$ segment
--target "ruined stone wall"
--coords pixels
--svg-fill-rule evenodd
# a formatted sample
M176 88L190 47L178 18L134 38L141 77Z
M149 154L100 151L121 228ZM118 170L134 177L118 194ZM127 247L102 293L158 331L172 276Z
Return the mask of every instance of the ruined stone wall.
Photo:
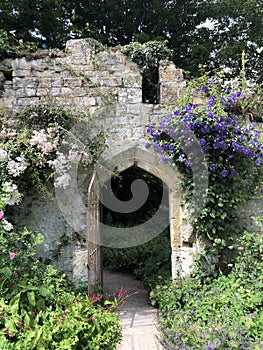
M118 49L112 48L101 50L88 40L81 39L68 41L64 52L58 52L55 58L47 52L35 56L4 60L0 64L0 108L9 114L10 118L23 111L27 107L41 104L69 109L76 112L86 112L94 119L94 126L98 124L103 127L111 158L133 147L139 146L143 148L145 143L146 126L167 111L167 105L173 104L184 92L186 85L182 70L178 69L170 62L161 62L159 71L160 83L160 104L154 104L142 103L142 76L138 66L134 63ZM51 260L57 267L65 270L75 280L86 279L87 270L86 249L78 238L85 235L85 232L77 232L66 222L56 201L48 202L38 198L26 198L22 209L23 215L16 217L21 225L26 225L34 231L43 233L45 237L45 242L39 249L40 255ZM89 177L82 187L87 189ZM144 164L147 170L150 165Z
M47 56L30 59L25 57L3 61L0 65L0 108L9 111L13 114L20 112L26 107L45 103L51 106L58 106L71 109L73 111L89 113L98 120L108 135L109 144L129 141L136 142L145 136L145 126L152 122L160 115L165 113L167 105L172 105L184 93L186 86L182 70L176 68L172 62L161 62L159 71L160 83L160 104L152 104L142 103L142 78L139 67L117 49L110 48L98 52L87 39L67 41L65 52L59 52L56 57Z
M99 124L104 128L106 139L111 158L133 147L142 148L146 141L146 125L153 122L161 115L167 112L167 106L175 103L177 99L183 95L186 85L182 70L176 68L172 62L160 62L159 73L160 95L159 104L142 103L142 77L138 66L116 48L98 49L88 40L81 39L68 41L64 52L58 52L55 58L47 53L31 58L24 57L13 59L8 59L0 62L0 109L4 110L11 118L29 106L44 104L54 107L58 106L77 112L89 113L94 120L94 125ZM48 202L36 197L24 200L23 215L17 218L21 225L26 225L34 231L43 233L45 237L45 242L39 249L40 255L51 260L58 268L63 269L75 280L87 280L87 253L79 238L86 233L77 232L66 222L56 201ZM181 233L180 242L175 239L171 241L182 247L178 255L182 262L183 269L187 272L192 261L191 254L196 250L186 243L191 239L191 228L181 216L179 220ZM149 170L149 165L145 163L142 167ZM88 185L88 178L83 184L83 188Z

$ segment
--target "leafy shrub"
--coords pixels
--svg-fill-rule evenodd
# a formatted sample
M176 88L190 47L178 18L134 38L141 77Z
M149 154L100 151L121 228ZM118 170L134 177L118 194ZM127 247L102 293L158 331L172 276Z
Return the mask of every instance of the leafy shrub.
M130 43L126 45L122 48L123 53L130 56L132 60L140 67L143 76L142 83L142 101L148 103L159 103L159 74L158 69L160 61L170 59L172 56L172 50L167 47L167 41L156 40L154 41L148 41L144 43L134 42Z
M10 38L5 30L0 30L0 59L14 55L15 51L15 49L14 45L12 45Z
M171 262L170 241L169 228L155 238L141 245L133 247L123 248L115 248L103 247L103 258L104 266L112 270L130 272L143 281L147 287L153 288L158 283L160 283L160 279L165 280L171 276Z
M162 315L161 329L163 333L163 342L165 349L236 349L263 349L263 343L263 256L263 236L245 232L239 241L240 253L231 273L227 276L223 275L215 279L202 284L198 276L175 281L164 286L157 286L151 295L153 304L159 304Z
M89 295L74 292L74 287L67 279L65 275L57 271L51 266L43 263L35 258L35 245L41 242L41 237L33 234L26 229L21 232L7 231L3 228L4 213L0 210L0 254L1 258L0 279L0 345L1 349L66 349L87 349L91 350L114 349L121 338L121 331L120 320L114 310L118 305L123 303L127 296L126 292L120 291L113 301L105 300L102 295Z
M100 305L94 305L93 301L88 296L76 295L64 291L57 294L57 302L52 304L48 307L38 309L39 299L37 295L37 287L24 287L7 305L3 299L0 303L1 317L0 327L1 329L0 342L1 348L14 349L30 348L31 349L87 349L91 350L110 349L115 349L116 345L121 339L121 330L119 318L116 313ZM39 293L45 300L52 295L47 292L40 289ZM30 310L25 309L29 306Z
M18 53L18 52L22 54L22 53L26 54L27 53L34 52L37 50L37 46L35 43L31 42L25 42L24 44L23 40L18 40L16 37L14 32L9 32L8 34L5 30L1 29L0 32L0 59L3 59L9 57L13 57L19 54Z
M17 124L12 123L12 119L4 117L1 124L0 135L0 196L3 203L0 200L0 209L7 204L6 213L6 221L8 215L14 210L11 206L19 204L25 194L32 193L32 189L37 190L40 195L48 196L52 195L50 188L51 181L54 177L54 186L66 188L69 184L71 179L69 171L73 161L79 161L79 172L89 167L97 158L104 146L104 139L103 134L100 130L95 137L91 134L91 129L88 116L84 114L73 114L69 111L61 108L51 108L45 105L41 105L28 108L17 118ZM81 123L81 131L78 135L74 135L74 125ZM9 227L12 227L9 222ZM70 129L72 133L68 132Z

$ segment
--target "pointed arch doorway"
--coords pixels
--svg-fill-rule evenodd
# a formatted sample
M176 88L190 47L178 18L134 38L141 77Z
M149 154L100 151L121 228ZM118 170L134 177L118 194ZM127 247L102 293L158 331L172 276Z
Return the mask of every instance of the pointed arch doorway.
M149 173L163 182L168 188L169 217L166 226L170 224L171 262L171 269L172 279L176 278L180 264L181 232L182 221L181 196L181 186L180 175L177 169L173 168L169 165L160 163L155 154L139 146L134 146L117 153L103 161L103 166L100 166L95 169L88 188L87 205L87 232L88 276L88 292L92 293L97 290L99 286L103 285L102 272L102 246L109 243L104 238L102 232L105 227L101 221L101 217L100 200L105 201L105 198L100 198L101 194L101 186L109 182L114 172L120 173L132 167L137 167ZM115 243L115 247L123 247L123 242ZM146 223L150 222L150 227L156 223L151 219ZM150 231L145 231L149 239L151 234ZM138 236L138 244L143 243ZM105 205L113 205L111 201ZM133 246L136 243L133 236ZM105 171L105 163L106 165L107 171ZM145 229L150 229L145 225ZM125 245L130 244L125 241Z

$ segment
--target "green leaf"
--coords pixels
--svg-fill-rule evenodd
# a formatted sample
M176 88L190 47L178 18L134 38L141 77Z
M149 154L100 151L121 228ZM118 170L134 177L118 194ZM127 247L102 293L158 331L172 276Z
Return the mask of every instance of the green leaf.
M33 291L28 291L27 294L28 299L29 303L33 306L35 306L35 292Z
M20 292L11 299L9 305L11 308L11 312L13 312L18 311L19 307L20 300L21 296L21 292Z
M36 302L36 308L41 310L45 309L45 304L46 306L44 298L39 298Z
M16 329L15 320L10 318L5 322L5 324L6 330L7 328L9 332L11 332L15 333L17 331Z
M7 279L8 281L8 278L7 278L6 278L3 280L2 281L0 284L0 290L2 290L4 285Z
M32 343L32 348L33 348L38 345L39 342L41 338L43 331L43 329L41 328L39 328L35 330L35 337ZM42 350L42 347L41 348Z
M52 294L49 289L43 286L44 287L40 287L39 291L40 295L42 295L44 297L48 297L52 295Z
M8 267L4 267L0 269L0 273L4 274L7 278L12 276L12 272L10 268Z
M30 324L30 317L27 313L24 318L24 326L29 326Z

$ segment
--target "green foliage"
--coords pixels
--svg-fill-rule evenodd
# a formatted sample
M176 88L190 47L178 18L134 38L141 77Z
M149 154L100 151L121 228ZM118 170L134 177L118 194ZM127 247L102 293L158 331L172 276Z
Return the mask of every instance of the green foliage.
M2 332L0 339L1 349L4 345L9 349L20 349L29 347L33 349L85 349L90 350L111 349L115 349L117 344L121 339L121 330L117 314L98 305L95 306L88 297L78 295L77 297L69 293L61 292L57 304L36 312L31 310L36 310L35 297L35 290L25 289L23 291L27 297L23 301L19 299L19 294L6 305L3 300L0 307L2 316L1 323ZM28 303L32 309L28 312L23 308ZM44 291L40 291L45 299L49 296Z
M67 10L67 6L68 1L54 0L45 0L29 1L25 2L20 0L11 1L1 1L0 8L0 27L4 29L8 32L12 32L17 41L36 42L38 47L43 47L47 48L54 47L61 47L65 42L66 38L69 38L69 22L70 16Z
M128 1L110 0L104 1L84 0L80 1L70 0L45 0L27 1L16 0L12 1L1 1L0 6L0 27L12 38L18 42L33 42L43 48L61 48L65 46L65 41L72 38L93 38L109 46L125 45L134 41L144 42L159 40L167 40L175 64L186 71L192 76L198 75L198 68L200 64L208 69L217 68L224 65L230 68L232 76L236 75L240 65L238 64L242 50L246 51L247 60L248 76L258 82L262 82L262 18L262 3L255 0L244 1L236 0L211 1L203 0L197 2L193 0L184 1L152 0L142 1L136 0Z
M228 276L223 275L215 279L202 284L199 276L180 279L162 286L157 286L151 295L153 304L159 305L162 315L161 329L163 333L163 343L166 349L230 349L261 349L263 344L262 322L263 318L262 306L263 302L263 236L246 232L236 244L241 246L240 253L232 270Z
M202 5L202 11L206 11L212 24L209 28L202 28L193 33L193 41L197 46L203 44L207 50L206 55L201 63L207 66L208 69L218 68L220 64L231 69L231 76L238 76L241 64L237 64L240 60L242 50L246 51L246 63L247 67L246 72L247 76L255 82L261 84L263 80L262 72L263 54L261 49L263 41L259 30L262 26L262 3L255 0L244 1L236 0L233 1L227 0L221 1L204 1Z
M55 270L52 266L42 263L35 258L35 245L41 242L42 238L34 235L26 229L20 232L6 232L0 222L0 246L1 258L0 281L0 345L1 349L62 349L81 349L98 350L102 349L113 350L121 339L121 330L120 321L114 310L127 296L125 292L119 292L118 296L112 301L104 300L101 294L90 296L84 293L80 294L74 291L74 286L67 280L65 275Z
M37 51L37 45L31 42L23 42L23 40L17 40L17 39L14 33L7 33L5 30L1 29L0 32L0 60L9 57L14 57L19 54L26 54Z
M89 116L81 114L77 115L61 108L51 108L44 105L34 107L30 107L18 116L18 121L16 127L12 123L8 123L6 118L2 118L1 131L0 154L1 152L0 166L2 199L9 193L11 197L12 189L21 192L20 197L15 200L6 199L6 203L11 205L19 203L23 192L26 193L33 185L42 194L47 194L47 186L54 174L54 170L58 171L61 176L55 180L61 182L63 186L66 186L68 177L67 172L67 164L70 163L69 158L73 156L79 159L82 166L89 166L96 158L100 153L104 145L104 138L103 133L99 131L96 137L90 137L91 126L89 124ZM85 122L86 127L79 136L80 140L74 141L81 143L85 150L77 148L79 144L67 150L67 154L60 153L60 147L68 131L79 122Z
M15 48L12 44L8 35L7 32L1 29L0 32L0 59L4 59L2 58L13 56L15 52Z
M141 68L142 72L145 72L154 67L158 67L161 60L167 60L171 59L172 52L167 45L167 41L149 41L143 44L136 42L132 42L126 45L122 49L123 53L130 56L132 60Z
M28 107L22 114L18 115L18 119L20 122L22 127L31 130L39 130L55 125L59 125L59 126L63 132L69 130L78 122L82 120L86 116L80 115L82 114L77 115L69 111L62 108L56 107L51 107L47 105L37 105L39 106Z
M130 272L145 283L150 289L154 288L157 283L170 277L171 273L171 262L170 241L169 228L155 238L141 245L133 247L123 248L115 248L103 247L103 262L106 267L112 270Z
M129 213L119 213L106 207L103 207L103 219L106 224L110 226L121 226L130 227L138 225L148 220L156 211L158 209L163 197L168 206L167 190L161 181L161 180L155 177L149 173L135 166L129 168L126 170L115 176L111 180L111 184L107 183L105 185L102 189L102 194L109 197L113 194L122 201L129 201L132 197L132 192L131 190L133 181L137 179L143 180L148 185L149 192L147 199L143 205L136 211ZM167 215L167 208L163 208L164 211ZM112 193L107 189L112 187Z
M35 259L35 246L43 241L41 236L36 236L30 232L26 228L20 232L15 231L12 224L8 221L12 207L20 202L23 194L27 192L34 185L42 191L48 183L54 169L60 171L61 186L67 185L64 180L68 169L66 165L70 157L77 158L82 166L89 166L98 154L98 147L103 144L103 135L99 134L95 137L89 138L90 127L80 131L78 142L85 146L86 150L79 150L75 143L69 146L75 146L62 154L59 148L66 133L78 122L83 121L88 116L77 116L60 109L51 109L45 106L40 106L26 110L21 116L15 129L12 124L7 124L4 118L1 127L0 163L1 180L0 201L0 253L1 257L0 280L0 348L5 349L23 349L27 348L38 349L114 349L121 338L121 330L120 321L114 310L127 296L121 293L112 301L104 300L102 295L87 295L76 291L73 285L67 280L66 275L58 272L53 267Z
M167 41L149 41L142 44L138 42L133 42L123 47L122 50L125 54L130 56L133 61L139 66L143 74L142 87L142 101L148 103L159 103L159 75L158 70L160 61L163 60L171 59L172 55L172 51L167 47Z

